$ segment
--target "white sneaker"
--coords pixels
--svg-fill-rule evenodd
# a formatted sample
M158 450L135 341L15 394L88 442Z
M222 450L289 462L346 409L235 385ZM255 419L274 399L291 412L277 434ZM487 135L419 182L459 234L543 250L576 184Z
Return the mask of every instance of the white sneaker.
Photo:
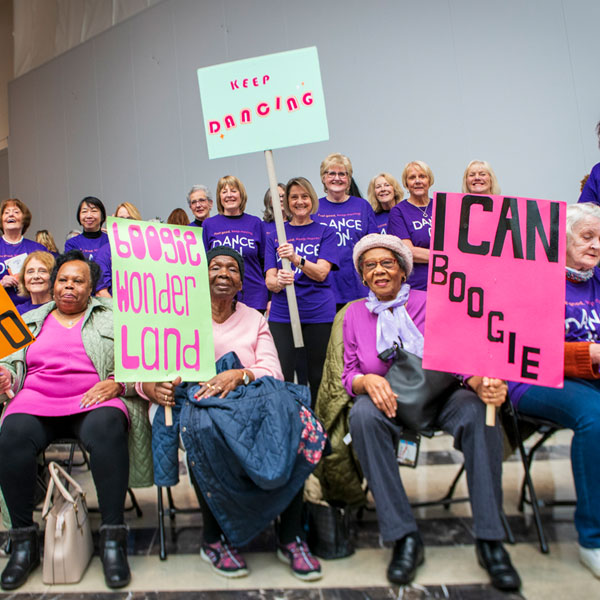
M592 548L590 549L579 546L579 551L580 561L593 573L595 577L600 578L600 548Z

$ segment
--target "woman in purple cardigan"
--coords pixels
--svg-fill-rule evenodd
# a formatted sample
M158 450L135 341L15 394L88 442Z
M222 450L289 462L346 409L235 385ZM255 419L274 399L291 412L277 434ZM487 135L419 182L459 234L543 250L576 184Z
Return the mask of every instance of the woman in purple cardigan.
M354 248L353 259L356 270L370 290L368 297L348 306L343 323L344 357L343 384L350 395L356 397L350 413L350 431L354 448L376 502L380 531L384 541L394 542L393 555L387 571L389 581L403 585L412 582L418 567L424 560L424 548L399 473L395 452L405 427L395 419L397 407L396 395L384 377L393 361L380 359L379 355L400 339L405 350L422 357L426 291L412 290L405 282L412 270L413 260L410 249L394 235L370 234L361 239ZM501 482L502 440L499 425L489 427L485 425L486 404L499 405L506 400L507 386L503 380L473 376L466 378L465 386L454 390L440 408L435 426L453 435L456 449L463 451L472 510L478 562L488 571L493 585L502 590L518 590L521 580L501 542L505 535L501 520L502 498Z

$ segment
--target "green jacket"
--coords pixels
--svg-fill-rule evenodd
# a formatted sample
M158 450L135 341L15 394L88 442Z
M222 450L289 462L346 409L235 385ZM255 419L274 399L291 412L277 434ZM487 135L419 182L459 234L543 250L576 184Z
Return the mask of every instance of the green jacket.
M343 439L349 432L349 413L354 401L343 387L341 379L344 364L343 355L343 320L348 304L335 317L327 350L323 373L316 403L315 412L327 431L332 447L332 453L321 460L315 474L320 481L324 499L331 503L341 503L351 506L362 506L366 504L366 496L362 487L363 475L351 444L346 444Z
M114 374L114 334L112 304L110 300L92 298L83 319L82 330L83 345L101 380ZM145 487L153 485L153 466L151 444L151 428L148 417L148 403L136 396L122 398L128 410L131 426L129 433L129 456L130 460L129 487ZM0 364L11 373L13 384L12 389L15 394L22 388L26 373L26 347L3 359ZM46 318L55 307L55 303L52 301L24 314L23 319L34 336L38 335ZM11 402L6 395L0 397L0 401Z

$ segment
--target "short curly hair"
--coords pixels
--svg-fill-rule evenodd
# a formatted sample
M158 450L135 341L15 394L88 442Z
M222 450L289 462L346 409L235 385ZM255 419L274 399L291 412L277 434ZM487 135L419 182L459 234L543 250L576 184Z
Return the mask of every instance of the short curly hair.
M95 261L88 259L79 249L74 249L58 256L50 278L50 287L52 294L59 269L65 264L72 261L81 261L87 264L90 271L91 284L92 294L96 289L97 285L102 274L101 268Z

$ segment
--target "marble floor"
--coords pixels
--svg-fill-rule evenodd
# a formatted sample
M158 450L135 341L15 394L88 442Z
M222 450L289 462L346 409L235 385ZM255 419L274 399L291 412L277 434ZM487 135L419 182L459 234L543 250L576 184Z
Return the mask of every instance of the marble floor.
M99 599L103 598L144 599L213 599L320 600L445 599L462 600L526 598L530 600L600 598L600 581L579 563L572 507L544 509L543 516L545 531L550 544L550 553L545 555L540 552L535 528L528 510L524 516L516 510L523 467L515 456L504 462L504 507L516 544L507 546L524 582L521 594L504 594L493 589L475 559L469 503L454 504L447 510L440 506L414 509L426 547L426 560L412 585L401 588L387 583L385 573L391 550L381 545L375 511L364 511L361 520L353 519L353 536L356 552L348 558L321 562L324 575L320 581L309 583L298 581L276 557L274 532L268 529L243 550L251 572L247 578L230 580L219 577L199 557L202 522L199 513L179 514L173 522L166 519L167 560L160 561L155 488L134 490L144 515L138 518L133 511L126 513L130 528L129 551L133 577L130 587L117 593L110 593L104 585L100 560L95 556L81 582L75 585L45 586L41 579L41 568L33 574L27 584L16 592L1 597L20 599ZM423 441L418 469L402 468L402 476L411 500L415 502L442 498L459 468L462 456L452 449L451 438L443 435ZM534 465L533 473L539 496L570 500L574 495L569 456L570 432L562 431L548 442ZM176 505L181 508L192 508L198 505L181 463L182 481L173 490ZM83 468L75 468L75 476L91 491L88 495L90 506L94 506L95 500L90 474ZM466 482L460 480L455 496L466 496ZM92 514L93 530L98 529L98 514ZM6 531L0 528L0 544L6 539ZM0 556L0 570L7 559Z

